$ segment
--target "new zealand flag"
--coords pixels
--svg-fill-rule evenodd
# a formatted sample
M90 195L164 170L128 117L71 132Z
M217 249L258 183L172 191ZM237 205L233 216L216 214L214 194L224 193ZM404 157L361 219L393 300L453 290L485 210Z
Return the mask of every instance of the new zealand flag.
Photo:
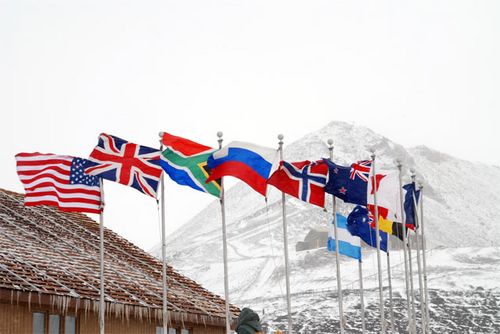
M324 159L324 162L329 166L328 180L324 189L328 193L332 194L345 202L367 206L367 195L368 183L370 175L371 165L371 161L367 160L352 164L350 167L346 167L335 164L328 159Z

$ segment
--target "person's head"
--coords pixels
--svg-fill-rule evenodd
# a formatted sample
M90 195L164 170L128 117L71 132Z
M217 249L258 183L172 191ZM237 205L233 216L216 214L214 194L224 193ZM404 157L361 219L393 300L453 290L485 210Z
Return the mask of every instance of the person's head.
M256 334L262 332L262 328L260 323L260 319L257 313L255 313L252 309L248 308L243 308L238 318L238 324L235 331L239 334Z

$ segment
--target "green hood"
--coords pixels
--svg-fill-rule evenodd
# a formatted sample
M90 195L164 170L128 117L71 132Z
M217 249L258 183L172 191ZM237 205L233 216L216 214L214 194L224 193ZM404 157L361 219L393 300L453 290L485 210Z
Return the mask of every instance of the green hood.
M263 330L260 323L260 319L257 313L249 308L243 308L238 318L238 325L235 331L239 334L254 334Z

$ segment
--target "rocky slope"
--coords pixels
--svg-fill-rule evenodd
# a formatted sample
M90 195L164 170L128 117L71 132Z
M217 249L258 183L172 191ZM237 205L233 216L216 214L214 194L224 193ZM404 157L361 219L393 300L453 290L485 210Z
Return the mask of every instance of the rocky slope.
M426 147L406 148L366 128L338 122L332 122L323 128L304 137L286 148L284 154L287 161L313 160L328 156L326 140L331 137L334 141L334 160L341 164L369 158L371 148L377 153L377 169L395 169L394 161L399 158L404 164L404 180L409 181L408 170L413 167L424 186L424 214L429 248L451 248L449 256L453 256L456 247L475 247L474 249L497 246L500 235L498 212L500 208L500 168L462 160L443 154ZM283 246L280 193L271 187L267 201L244 184L239 183L226 192L226 213L229 249L230 299L236 304L268 309L267 313L275 318L269 321L279 323L286 309L283 304L284 294ZM302 241L311 229L327 225L331 213L291 198L287 201L288 233L290 250L292 290L298 319L304 317L303 326L328 322L328 327L335 323L335 306L331 299L333 291L324 295L312 294L308 291L330 291L335 285L335 257L324 250L294 252L296 243ZM219 202L215 201L171 235L167 241L169 261L176 268L215 292L223 295L223 280L220 207ZM464 291L470 300L481 299L480 295L489 293L486 287L476 284L469 287L437 291L431 283L435 312L447 312L447 305L455 305L450 301L459 299L453 291ZM357 265L347 259L342 259L342 275L357 277ZM498 306L499 282L493 289L491 304ZM437 272L448 266L443 258L435 264ZM316 330L310 329L309 333L326 333L331 331L317 326ZM471 280L482 273L482 264L477 264L477 274L470 273ZM339 209L346 214L351 206L341 204ZM401 276L394 279L396 286L403 283ZM453 328L460 328L458 315ZM159 256L159 246L151 251ZM460 270L462 263L458 260L456 270ZM370 249L364 252L372 259ZM273 304L280 305L275 307L265 307ZM304 326L299 332L307 332ZM495 265L498 270L498 256Z

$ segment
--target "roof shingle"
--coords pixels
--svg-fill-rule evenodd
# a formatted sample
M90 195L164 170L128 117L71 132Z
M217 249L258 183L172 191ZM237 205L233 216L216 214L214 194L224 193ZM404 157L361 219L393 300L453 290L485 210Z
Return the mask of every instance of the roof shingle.
M75 305L82 304L95 310L99 299L99 225L87 216L79 213L59 211L55 208L42 206L28 207L23 206L23 195L0 189L0 289L42 294L50 296L54 304L69 297L75 299ZM110 230L105 229L105 274L106 308L118 315L127 316L133 315L161 319L162 297L161 274L163 265L155 258ZM225 303L222 298L208 291L192 280L176 272L172 267L168 266L167 275L169 316L171 320L198 323L223 325L225 316ZM231 311L235 320L240 309L231 305Z

